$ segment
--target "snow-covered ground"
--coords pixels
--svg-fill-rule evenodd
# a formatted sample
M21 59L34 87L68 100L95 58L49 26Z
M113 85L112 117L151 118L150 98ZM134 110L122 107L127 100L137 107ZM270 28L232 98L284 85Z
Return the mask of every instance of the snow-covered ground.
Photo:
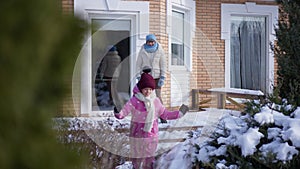
M160 134L159 140L182 138L186 138L184 142L164 143L160 142L157 151L160 156L157 160L156 165L156 169L187 169L191 168L192 164L196 159L203 162L208 162L211 156L218 156L226 154L226 145L231 145L240 147L242 153L241 155L245 157L251 155L257 151L261 151L265 155L271 152L276 154L276 160L285 161L291 160L293 156L299 153L297 149L300 149L300 108L296 109L291 116L287 116L264 105L259 113L255 114L254 119L258 124L263 125L272 123L280 127L268 128L268 138L272 142L262 145L258 150L256 147L264 135L258 131L258 127L249 127L245 121L249 119L249 115L241 115L238 111L210 108L200 112L188 112L183 118L176 120L169 120L167 124L159 123ZM87 130L91 128L94 129L100 129L107 128L108 133L112 133L117 137L110 138L110 142L116 138L120 139L121 133L114 134L118 128L128 129L130 122L130 116L122 120L118 120L113 117L78 117L77 120L80 121L80 126L73 124L73 130L83 129ZM217 148L206 144L211 138L213 132L224 135L224 129L229 133L227 136L219 137L217 140L221 146ZM118 169L132 169L131 161L128 161L116 168ZM238 166L225 166L225 161L220 161L220 163L216 164L216 168L238 168ZM117 153L128 151L129 146L121 146L125 150L116 149ZM191 130L171 130L177 127L191 128ZM195 150L195 144L201 148L197 154ZM99 133L94 133L89 136L93 139L94 134L99 136ZM109 123L108 127L102 124ZM193 126L201 126L198 128L193 128ZM288 144L287 141L291 142L292 145ZM221 124L223 129L219 129ZM122 137L127 138L126 134ZM67 118L64 120L71 120ZM105 146L104 144L98 146ZM90 128L84 128L88 126Z

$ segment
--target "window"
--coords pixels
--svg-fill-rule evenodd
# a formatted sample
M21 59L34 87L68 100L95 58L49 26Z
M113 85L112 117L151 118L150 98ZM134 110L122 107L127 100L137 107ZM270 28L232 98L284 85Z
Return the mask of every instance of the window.
M171 49L171 65L184 65L184 43L184 13L172 10L172 30Z
M257 5L254 3L246 3L244 4L222 4L221 32L221 36L225 41L225 88L235 88L255 90L260 90L265 93L271 93L274 80L274 60L272 52L269 44L274 42L274 27L277 22L278 10L278 6L261 5Z
M167 16L168 14L167 23L167 30L169 37L169 50L170 56L169 54L170 59L169 66L170 70L183 70L192 71L192 40L194 36L195 28L195 1L185 1L179 2L175 0L168 0L167 7Z
M237 88L257 90L266 91L266 77L267 73L266 68L267 52L266 29L266 17L262 16L231 16L230 37L230 88Z

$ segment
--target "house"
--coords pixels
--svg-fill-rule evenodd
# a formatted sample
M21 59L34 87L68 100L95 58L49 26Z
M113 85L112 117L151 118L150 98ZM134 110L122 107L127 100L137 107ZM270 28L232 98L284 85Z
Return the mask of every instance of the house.
M120 66L121 74L116 80L115 87L118 91L130 97L131 91L136 82L136 67L135 63L139 49L145 42L145 36L149 33L154 33L165 51L168 69L167 78L162 90L164 106L171 108L179 106L183 103L191 105L191 89L230 88L237 88L255 90L259 90L266 94L272 92L272 88L276 82L276 61L270 48L270 43L275 43L274 31L279 15L278 6L274 0L214 0L210 1L206 0L117 0L61 0L64 11L72 13L86 21L92 25L91 29L86 33L86 38L74 69L72 85L73 96L64 105L64 111L75 111L79 115L90 115L101 112L97 102L96 87L97 89L97 71L106 52L108 45L116 45L122 58ZM116 95L115 100L124 101L124 95ZM200 100L212 96L201 95Z

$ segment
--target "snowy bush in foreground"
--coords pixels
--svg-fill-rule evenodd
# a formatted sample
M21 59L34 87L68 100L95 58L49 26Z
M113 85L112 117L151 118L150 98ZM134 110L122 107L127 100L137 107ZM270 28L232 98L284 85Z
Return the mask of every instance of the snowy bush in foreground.
M99 144L98 143L102 141L104 142L108 142L107 145L110 146L109 142L117 137L122 139L123 137L113 132L117 129L123 129L129 127L129 123L122 123L119 121L112 118L100 119L82 118L84 117L77 118L57 118L53 119L54 127L53 127L57 133L57 137L58 141L69 147L71 149L75 150L78 154L82 154L84 156L89 158L86 164L86 168L96 169L109 169L114 168L127 159L124 157L122 157L112 153ZM113 146L117 148L124 145L119 144ZM110 135L113 133L114 137Z
M300 108L297 109L291 105L287 104L286 100L282 100L280 104L271 103L261 104L257 101L249 102L245 112L242 113L239 117L231 115L227 115L222 118L217 126L217 128L210 140L201 145L195 144L196 153L192 155L195 160L194 165L201 168L218 168L223 169L246 168L299 168L300 164L299 156L300 144L300 115L299 117Z

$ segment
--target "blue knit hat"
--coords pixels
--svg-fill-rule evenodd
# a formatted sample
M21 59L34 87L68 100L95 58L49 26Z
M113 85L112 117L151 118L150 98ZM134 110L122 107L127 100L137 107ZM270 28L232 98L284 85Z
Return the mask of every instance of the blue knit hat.
M109 46L108 47L109 51L117 51L117 50L116 46L112 45L111 45Z
M156 41L156 36L154 34L150 34L146 36L146 42L149 41Z

